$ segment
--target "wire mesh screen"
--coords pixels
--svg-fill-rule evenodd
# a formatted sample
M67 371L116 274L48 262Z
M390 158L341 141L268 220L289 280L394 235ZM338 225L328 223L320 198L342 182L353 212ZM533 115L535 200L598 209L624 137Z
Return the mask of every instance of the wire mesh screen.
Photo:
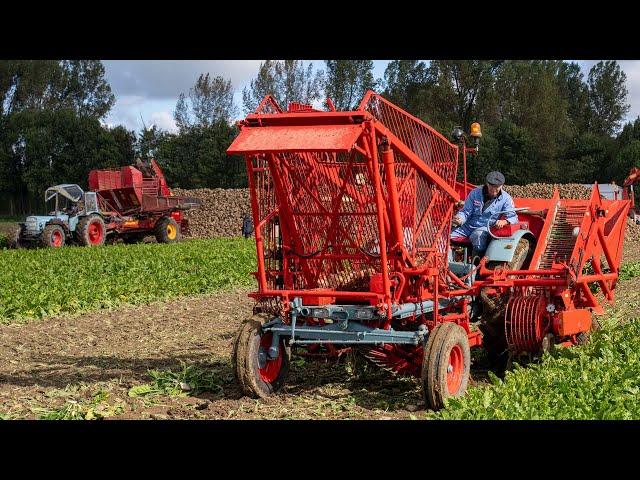
M368 290L370 274L380 271L380 247L378 238L377 215L375 192L370 170L365 158L358 151L354 150L348 153L315 152L281 153L272 155L270 166L287 197L279 200L284 236L284 250L293 288L329 288L360 291Z
M400 154L396 150L395 157L395 172L398 182L399 198L405 246L417 265L431 262L444 268L449 242L454 201L441 187L419 172ZM371 95L360 107L369 112L451 187L455 187L458 157L458 149L429 126L390 103L378 95ZM385 194L387 181L384 181Z

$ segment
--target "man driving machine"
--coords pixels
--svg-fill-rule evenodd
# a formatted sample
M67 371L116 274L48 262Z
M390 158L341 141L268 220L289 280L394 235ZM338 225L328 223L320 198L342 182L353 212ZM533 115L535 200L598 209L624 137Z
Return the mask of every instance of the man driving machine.
M470 240L473 248L472 257L483 256L489 243L490 235L488 228L488 221L492 220L491 226L495 225L499 229L510 223L514 224L519 223L512 197L501 188L505 182L505 177L501 172L493 171L486 176L486 182L484 186L478 187L469 192L463 207L454 217L452 222L455 227L451 233L451 241L461 241ZM500 212L506 212L501 214L499 219L495 220Z

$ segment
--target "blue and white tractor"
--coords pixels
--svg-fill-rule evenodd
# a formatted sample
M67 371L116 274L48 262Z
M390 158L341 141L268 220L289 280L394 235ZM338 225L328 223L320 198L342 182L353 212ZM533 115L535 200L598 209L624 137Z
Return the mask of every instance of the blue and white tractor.
M16 236L16 247L36 246L55 247L61 247L68 243L76 243L88 246L96 246L104 244L106 237L107 231L104 219L99 209L97 194L93 192L84 192L77 184L63 184L49 187L45 193L45 204L54 208L46 215L29 215L24 223L20 223Z

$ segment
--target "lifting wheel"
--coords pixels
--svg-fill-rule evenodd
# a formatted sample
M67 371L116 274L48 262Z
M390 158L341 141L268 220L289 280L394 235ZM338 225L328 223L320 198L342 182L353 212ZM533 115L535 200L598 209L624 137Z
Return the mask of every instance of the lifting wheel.
M247 320L242 326L235 340L233 356L234 369L237 381L246 395L254 397L265 398L276 392L283 386L289 369L290 357L290 349L284 345L284 340L280 338L277 356L272 359L269 355L269 350L272 345L273 336L272 332L262 332L262 322L257 320Z
M445 406L445 399L453 397L459 397L465 394L470 374L470 350L468 338L466 331L455 323L446 322L435 327L429 336L424 352L421 378L425 402L432 410L439 410Z

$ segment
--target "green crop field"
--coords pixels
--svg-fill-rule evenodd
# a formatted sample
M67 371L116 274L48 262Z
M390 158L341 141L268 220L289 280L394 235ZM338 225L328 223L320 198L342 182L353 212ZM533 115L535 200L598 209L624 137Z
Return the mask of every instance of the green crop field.
M493 376L493 385L470 389L465 397L448 401L448 408L427 417L448 419L640 419L640 411L640 317L621 325L608 324L602 331L593 333L591 342L584 346L561 349L552 355L546 355L540 363L535 363L525 368L518 366L512 371L508 372L503 380Z
M117 245L96 248L76 247L65 247L61 249L14 250L0 250L0 270L2 274L0 285L0 322L5 323L56 314L77 313L93 309L106 308L125 303L134 304L178 296L199 294L251 285L256 281L251 274L255 269L255 242L238 239L218 239L192 240L170 245L160 244Z

